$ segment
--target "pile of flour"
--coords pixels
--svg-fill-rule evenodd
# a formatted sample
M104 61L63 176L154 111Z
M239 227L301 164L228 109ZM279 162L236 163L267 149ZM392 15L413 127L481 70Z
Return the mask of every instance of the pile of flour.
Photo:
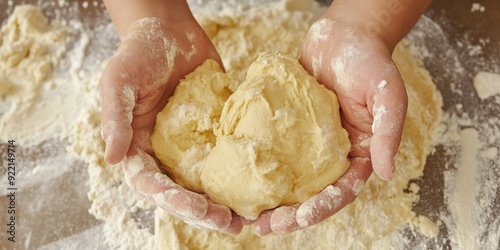
M494 250L498 245L500 220L495 216L500 208L495 201L499 188L496 179L500 174L497 164L499 157L497 148L500 128L498 118L487 118L480 112L473 113L466 105L458 104L446 108L442 116L441 97L421 61L414 56L429 57L424 47L414 48L414 35L397 47L394 59L404 78L408 89L409 107L402 143L396 159L397 171L395 179L387 182L372 176L360 193L356 201L328 220L312 227L289 234L258 238L246 227L239 236L230 236L207 230L194 228L158 210L154 213L155 205L136 194L126 184L120 166L107 166L103 160L104 145L100 133L100 95L99 80L105 60L116 49L117 41L110 23L97 24L93 30L85 30L73 40L67 32L83 28L80 20L49 22L32 7L27 7L31 14L18 10L2 26L2 39L12 39L0 44L0 55L23 50L15 41L30 40L28 49L34 53L19 53L16 60L0 60L0 111L1 115L0 136L2 141L14 138L27 147L40 147L40 143L50 139L68 147L66 151L83 160L88 167L89 185L88 197L92 203L90 213L102 222L106 243L114 248L127 249L151 249L159 245L181 248L245 249L250 248L288 249L293 248L316 249L327 248L403 248L409 246L426 249L430 246L487 246ZM199 15L198 19L220 53L227 71L237 82L241 82L248 66L261 51L278 52L295 56L307 30L323 10L306 1L289 1L252 8L233 8L239 4L228 1L229 8L207 15ZM436 211L432 219L414 212L414 204L418 204L420 188L414 180L422 177L427 158L438 142L449 157L444 173L443 188L446 205L443 211ZM43 165L35 170L40 178L54 174L50 166ZM93 43L107 51L87 51ZM413 34L426 30L427 26L418 25ZM65 160L59 171L71 168ZM19 36L7 35L17 28ZM66 152L61 154L59 163L68 156ZM63 53L71 54L71 58L64 60ZM65 45L71 41L75 45L70 49ZM500 97L489 97L498 104ZM94 40L89 39L89 35L102 38ZM48 110L57 111L52 116ZM21 68L15 65L29 65Z

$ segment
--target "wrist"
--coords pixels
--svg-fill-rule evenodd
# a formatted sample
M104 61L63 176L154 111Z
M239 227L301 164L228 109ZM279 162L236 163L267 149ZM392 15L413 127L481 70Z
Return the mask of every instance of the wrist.
M190 10L186 0L171 0L167 1L161 0L127 0L123 1L115 0L103 0L120 37L124 35L131 24L143 19L150 18L156 18L164 21L167 23L182 23L195 20Z
M391 52L399 42L409 31L420 17L423 12L431 0L409 0L405 1L397 0L372 0L368 1L358 0L335 0L325 13L324 16L344 25L349 26L358 31L358 34L362 36L366 39L375 39L384 42Z

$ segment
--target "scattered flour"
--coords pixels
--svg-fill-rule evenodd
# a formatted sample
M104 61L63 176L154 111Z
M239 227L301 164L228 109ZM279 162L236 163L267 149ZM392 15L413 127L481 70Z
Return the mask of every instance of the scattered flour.
M471 12L483 12L485 11L485 7L480 3L472 3Z
M387 81L386 80L382 80L377 87L380 91L381 90L385 89L386 85L387 85Z
M359 199L323 223L287 235L273 235L261 238L255 236L247 226L239 236L229 236L213 231L192 227L158 209L153 213L155 206L135 193L127 185L120 167L106 165L103 160L104 146L100 133L100 101L99 82L103 57L83 57L93 42L107 51L104 57L109 57L116 47L117 39L109 23L99 25L93 31L87 30L78 37L73 48L68 50L68 29L79 29L79 22L54 21L49 24L32 6L16 11L26 16L35 15L38 21L30 22L13 14L1 29L0 60L0 141L14 138L27 147L53 148L54 144L39 144L49 139L57 141L69 141L69 150L86 162L90 179L88 197L92 202L90 213L103 222L101 226L86 230L69 232L81 236L61 239L43 249L92 247L100 245L78 244L74 241L98 241L103 231L107 245L119 249L152 249L159 245L174 249L247 249L251 248L286 249L350 248L355 249L413 248L498 249L500 242L499 167L500 119L487 114L500 112L500 102L497 95L487 108L476 111L473 107L479 105L479 99L471 103L446 104L441 125L441 98L420 61L415 59L410 51L424 57L432 57L432 53L424 46L420 46L418 39L401 43L396 50L394 59L406 81L410 103L401 148L396 158L397 172L394 180L386 182L372 176L359 192ZM245 7L235 8L240 2L228 1L218 16L198 18L220 52L227 70L235 79L243 79L246 67L252 62L260 51L278 51L296 56L302 38L321 10L295 11L298 5L288 4L249 10ZM436 151L433 147L438 141L446 157L443 185L445 208L436 212L432 218L417 214L411 206L419 202L420 187L409 181L422 177L427 155ZM39 163L28 173L41 180L52 179L55 172L64 177L66 167L56 172L52 166L80 166L70 161L63 147L58 160ZM24 248L34 248L49 243L28 236L23 244ZM21 41L30 41L27 48L35 53L18 54L13 45ZM451 93L465 98L464 83L451 83ZM433 23L428 26L417 26L412 33L417 35L434 29ZM54 205L37 202L34 196L32 211ZM47 183L41 186L26 186L50 191L54 184ZM459 63L448 64L459 72L463 70ZM71 56L70 60L61 59L64 52ZM103 38L93 40L85 32ZM68 7L68 2L59 1L59 6ZM56 237L67 237L68 232L61 232ZM408 234L416 240L416 245L408 240ZM27 30L38 32L35 39ZM47 116L47 109L57 114ZM69 191L75 183L68 181ZM15 59L4 60L6 54ZM16 127L22 120L26 125ZM57 218L64 219L64 214L59 214ZM92 1L94 7L100 4L96 1ZM16 33L19 37L4 35ZM89 69L82 65L95 65Z
M497 153L498 138L500 138L500 126L499 119L495 117L482 121L482 117L471 117L466 113L446 114L442 127L441 144L447 147L446 156L453 156L447 164L447 168L444 172L444 195L447 211L442 211L440 217L448 229L450 244L454 249L498 249L500 245L500 237L499 233L500 221L498 214L500 210L499 203L494 201L499 198L500 190L498 179L500 175L499 163L499 157Z
M500 75L498 74L486 72L478 72L475 76L473 80L473 84L479 97L482 99L485 99L491 96L492 96L496 95L500 93Z
M478 175L477 177L478 162L477 157L480 145L477 129L467 128L460 131L460 139L462 147L462 152L454 182L455 187L450 189L448 200L448 204L456 206L451 211L451 215L455 221L457 230L454 231L455 237L455 243L464 242L463 249L476 249L480 247L480 238L476 238L470 237L471 232L478 232L478 223L477 219L480 215L475 213L478 209L474 206L477 206L475 194L478 192L479 186L473 184L477 183ZM454 178L446 175L445 178Z

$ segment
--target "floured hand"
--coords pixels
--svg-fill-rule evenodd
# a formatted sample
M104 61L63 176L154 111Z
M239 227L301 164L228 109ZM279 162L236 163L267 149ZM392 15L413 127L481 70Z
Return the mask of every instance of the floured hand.
M232 213L230 209L224 206L214 204L202 195L186 190L169 179L167 175L163 174L152 150L150 139L156 116L167 103L181 77L191 72L205 60L210 58L221 61L213 45L194 19L175 23L156 18L144 18L130 24L122 37L122 42L114 57L109 62L102 76L102 134L106 144L105 160L111 164L122 163L128 184L142 195L155 202L165 210L191 224L235 234L240 233L242 226L239 217Z
M356 28L325 17L313 25L307 34L300 53L300 60L305 69L328 88L336 93L340 104L342 125L347 130L352 146L349 156L351 163L350 168L339 180L305 202L292 206L284 206L264 212L254 223L254 230L259 236L271 233L286 233L321 222L355 200L360 190L373 171L381 178L387 180L394 176L394 159L400 143L407 107L407 97L402 78L391 58L392 50L381 37L370 37Z

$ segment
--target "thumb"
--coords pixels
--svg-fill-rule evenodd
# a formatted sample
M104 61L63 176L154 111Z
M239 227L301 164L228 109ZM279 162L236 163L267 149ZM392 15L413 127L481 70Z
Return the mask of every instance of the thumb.
M371 108L373 117L372 130L373 135L370 144L370 151L373 170L381 179L388 180L394 176L395 168L394 158L397 152L401 140L403 128L407 110L408 103L406 90L402 78L394 64L392 73L382 77L378 84L374 87L373 104Z
M133 119L133 111L135 104L135 92L132 86L129 82L126 70L120 70L120 64L116 57L109 62L104 71L101 79L102 97L102 105L101 128L102 136L106 144L105 155L104 157L106 162L112 164L117 164L124 158L130 146L133 134L131 123Z

